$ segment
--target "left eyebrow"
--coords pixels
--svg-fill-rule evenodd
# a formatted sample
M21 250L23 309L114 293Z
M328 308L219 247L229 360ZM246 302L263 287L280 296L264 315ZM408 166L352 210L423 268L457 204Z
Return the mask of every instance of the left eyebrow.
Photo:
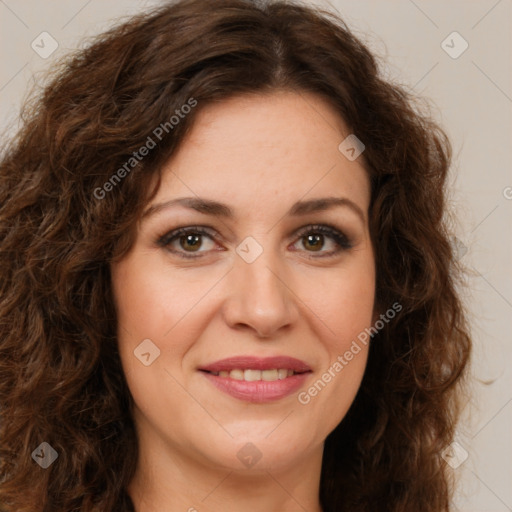
M183 206L194 210L202 214L231 219L235 217L234 211L227 205L217 201L196 197L183 197L152 205L143 213L142 217L146 218L166 209L176 206ZM348 207L366 224L366 218L364 212L356 203L345 197L325 197L303 201L299 201L293 204L286 215L296 217L329 210L336 207Z

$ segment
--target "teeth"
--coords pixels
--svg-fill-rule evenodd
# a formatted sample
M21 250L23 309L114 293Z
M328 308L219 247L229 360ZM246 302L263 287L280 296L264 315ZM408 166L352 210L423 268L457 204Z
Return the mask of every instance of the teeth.
M263 370L261 373L262 380L267 381L274 381L278 380L278 370L276 369L272 369L270 370Z
M278 376L279 380L285 379L288 375L288 370L286 369L279 369L278 372Z
M262 371L260 370L256 370L246 369L244 372L244 380L249 382L262 380L261 379L262 375Z
M231 378L235 380L244 380L250 382L263 380L264 381L273 381L282 380L295 374L294 370L288 369L269 369L265 370L245 369L246 370L239 369L235 369L230 371L210 372L214 375L224 378Z
M236 370L231 370L229 374L229 377L236 380L244 380L244 371L240 369L234 369Z

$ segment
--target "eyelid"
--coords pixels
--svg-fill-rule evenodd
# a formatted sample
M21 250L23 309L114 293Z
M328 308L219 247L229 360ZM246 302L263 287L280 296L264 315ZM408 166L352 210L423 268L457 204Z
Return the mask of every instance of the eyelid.
M353 247L353 242L350 237L346 235L344 231L328 223L320 224L308 224L294 231L293 235L296 243L304 236L310 233L315 234L322 234L332 239L337 247L334 251L319 251L320 256L315 256L315 251L304 251L312 253L308 256L315 259L334 256ZM212 251L201 251L195 252L177 251L169 249L171 242L180 237L189 234L196 234L207 237L218 244L218 238L216 235L216 230L210 226L189 225L176 228L169 231L163 235L157 238L157 244L184 259L191 259L200 258L202 254L206 254Z
M177 236L192 233L202 234L210 237L215 240L215 230L208 226L189 225L180 227L170 230L163 235L158 238L158 243L164 245Z
M318 233L326 235L330 237L336 241L341 247L347 250L353 247L353 242L350 237L346 235L344 231L328 223L324 223L322 224L311 224L304 227L295 232L295 236L302 237L309 233Z

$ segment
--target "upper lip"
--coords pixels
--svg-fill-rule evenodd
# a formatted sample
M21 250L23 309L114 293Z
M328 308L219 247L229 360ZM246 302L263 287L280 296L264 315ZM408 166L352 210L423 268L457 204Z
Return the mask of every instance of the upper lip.
M204 366L200 366L199 370L211 372L230 371L236 369L252 369L256 370L279 369L290 369L296 372L307 372L312 370L305 362L295 358L287 356L264 357L264 358L246 355L226 358Z

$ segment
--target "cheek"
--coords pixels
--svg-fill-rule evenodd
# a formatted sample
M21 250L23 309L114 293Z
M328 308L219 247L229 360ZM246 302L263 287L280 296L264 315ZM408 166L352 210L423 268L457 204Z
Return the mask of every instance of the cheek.
M342 420L355 398L366 368L370 339L368 332L372 324L375 294L375 276L372 258L353 266L349 270L336 273L323 280L322 292L310 296L311 306L322 320L324 334L322 341L327 354L326 362L315 381L299 396L299 403L308 407L319 417L325 418L325 432L330 432Z
M116 306L118 326L117 330L119 350L123 368L134 396L149 396L152 389L161 387L162 382L175 383L170 375L181 375L181 365L185 356L200 334L201 323L208 315L203 310L205 292L214 286L219 279L213 272L204 272L192 279L190 273L171 271L158 254L153 253L151 257L143 251L133 253L112 267L112 283ZM147 367L135 356L145 354L149 351L152 360L154 353L159 355ZM150 339L149 349L140 349L142 343Z
M324 343L328 345L328 349L331 354L347 350L353 340L362 332L371 325L374 311L375 289L375 277L372 258L368 258L334 272L321 276L315 282L315 286L308 289L316 291L308 294L308 301L312 309L322 321L327 334Z
M350 278L340 286L338 293L328 299L328 321L336 335L336 344L338 350L346 350L347 344L350 345L350 341L356 339L358 335L371 325L374 306L374 284L373 280L362 277L359 279Z
M374 281L371 273L363 274L344 275L343 279L331 281L324 295L317 298L321 315L324 335L321 341L326 352L325 362L315 378L298 396L298 402L314 417L322 419L319 429L318 437L326 437L344 418L356 396L366 369L370 340L367 330L371 326L374 302Z
M126 338L126 332L130 333L133 340L139 339L152 338L163 341L168 338L167 334L177 326L195 306L201 298L208 283L200 280L191 281L187 274L180 275L175 273L171 275L166 266L146 256L136 254L120 262L112 270L112 277L119 329L120 342Z
M176 372L170 363L180 360L179 351L186 350L186 346L171 346L174 324L180 325L179 321L186 313L187 307L176 290L168 285L170 281L164 277L165 269L154 264L148 264L148 255L132 253L111 268L113 292L116 301L118 343L122 367L127 383L136 405L144 417L152 417L155 412L173 408L180 402L180 390L171 376ZM177 418L173 416L166 419L171 426ZM163 387L173 392L161 394ZM144 362L146 353L149 353L149 361Z
M118 346L123 369L130 389L137 404L150 402L155 386L165 377L162 373L163 368L161 364L166 352L162 342L163 334L172 327L173 319L166 316L163 311L175 311L177 306L172 304L172 293L165 288L165 283L154 270L154 266L141 264L141 258L133 253L112 267L112 285L116 305Z
M112 280L118 320L120 338L126 330L136 336L150 337L160 333L159 324L162 320L162 312L169 297L164 295L165 287L163 282L157 279L157 274L151 270L151 265L138 264L140 259L135 256L129 256L115 266L112 270Z
M346 282L342 292L337 294L337 301L333 296L329 302L330 307L326 321L336 336L329 336L325 343L329 358L330 375L336 374L336 381L345 380L344 387L349 382L358 383L364 372L366 365L368 347L370 339L367 333L372 321L374 301L374 289L372 280L359 280L355 282ZM349 388L345 387L345 394L351 394L348 388L352 389L354 396L357 389L357 385L352 388L349 384ZM324 377L330 382L328 374Z

